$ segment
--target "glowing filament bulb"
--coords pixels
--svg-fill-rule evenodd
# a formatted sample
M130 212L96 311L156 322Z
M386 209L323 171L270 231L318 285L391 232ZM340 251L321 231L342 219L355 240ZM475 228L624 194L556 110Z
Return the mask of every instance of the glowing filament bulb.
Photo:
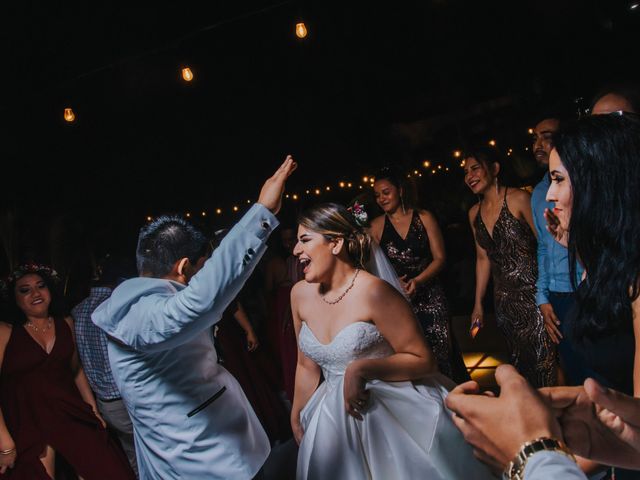
M296 24L295 33L296 31L296 36L301 39L306 37L307 35L307 29L304 23L302 22L301 22Z
M73 108L65 108L64 111L64 117L65 121L69 122L73 122L75 119L75 114L72 109Z
M194 77L193 73L189 67L186 67L182 69L182 76L184 80L188 82L192 81Z

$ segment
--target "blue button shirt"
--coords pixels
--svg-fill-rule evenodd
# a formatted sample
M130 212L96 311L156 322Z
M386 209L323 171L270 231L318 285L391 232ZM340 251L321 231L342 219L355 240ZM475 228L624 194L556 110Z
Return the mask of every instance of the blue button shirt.
M91 315L96 308L111 295L112 289L105 287L93 287L90 291L90 295L75 307L71 312L74 319L74 323L77 347L81 363L94 394L101 400L113 400L121 397L113 376L108 357L106 333L91 322Z
M545 208L553 209L553 203L545 201L550 182L549 174L545 174L543 178L536 186L533 191L531 201L534 222L538 239L537 255L538 261L538 278L536 284L537 290L536 299L538 305L549 303L548 292L572 292L573 288L570 280L568 251L564 246L560 245L546 229L546 221L544 217ZM582 268L578 263L577 268L578 279L582 278Z

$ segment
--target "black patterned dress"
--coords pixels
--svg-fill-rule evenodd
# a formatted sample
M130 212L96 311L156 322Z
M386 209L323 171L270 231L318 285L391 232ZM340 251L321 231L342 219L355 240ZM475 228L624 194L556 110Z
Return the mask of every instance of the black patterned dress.
M486 251L490 261L493 281L496 322L506 341L511 363L535 388L556 385L556 357L548 335L544 327L544 322L536 302L537 256L537 241L530 227L524 222L514 217L509 210L506 200L506 188L502 207L491 236L482 219L481 212L482 202L480 202L474 225L477 243Z
M438 277L434 277L429 281L418 286L415 294L410 300L413 311L419 321L426 338L437 360L440 372L459 382L469 379L460 354L454 347L455 354L452 353L452 345L449 326L450 319L448 305L442 285ZM406 275L408 279L414 278L426 269L433 259L426 230L417 211L414 209L408 233L405 239L401 237L386 216L380 243L381 247L389 259L399 277Z

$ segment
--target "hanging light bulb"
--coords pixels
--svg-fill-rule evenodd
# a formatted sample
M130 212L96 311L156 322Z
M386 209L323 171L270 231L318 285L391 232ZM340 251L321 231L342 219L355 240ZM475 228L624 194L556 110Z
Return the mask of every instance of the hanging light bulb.
M69 122L73 122L75 119L75 114L72 109L73 108L65 108L64 111L64 117L65 121Z
M301 39L305 38L307 35L307 29L304 23L300 22L296 24L295 33L296 31L296 36Z
M192 81L194 77L193 73L189 67L184 67L186 68L182 68L182 76L184 80L188 82Z

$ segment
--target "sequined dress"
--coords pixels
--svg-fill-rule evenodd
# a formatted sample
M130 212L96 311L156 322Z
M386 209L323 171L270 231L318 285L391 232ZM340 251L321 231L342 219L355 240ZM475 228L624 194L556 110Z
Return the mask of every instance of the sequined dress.
M486 251L490 261L493 283L496 321L505 338L510 357L510 363L535 387L550 386L556 384L556 358L547 333L544 327L544 322L536 303L537 253L537 241L530 227L524 222L514 217L509 210L506 200L507 188L503 204L493 230L493 236L489 234L481 215L482 202L481 201L474 222L477 243Z
M439 371L453 379L451 343L449 325L449 314L448 305L442 285L438 277L434 277L429 281L418 286L414 295L410 300L414 313L418 319L428 342L431 347L438 362ZM381 247L389 259L399 277L406 275L408 279L414 278L427 268L434 259L430 249L427 232L421 220L418 212L414 209L408 232L404 240L399 234L386 215L383 231L380 242ZM462 364L462 359L455 358L453 364ZM455 377L456 382L461 380Z

